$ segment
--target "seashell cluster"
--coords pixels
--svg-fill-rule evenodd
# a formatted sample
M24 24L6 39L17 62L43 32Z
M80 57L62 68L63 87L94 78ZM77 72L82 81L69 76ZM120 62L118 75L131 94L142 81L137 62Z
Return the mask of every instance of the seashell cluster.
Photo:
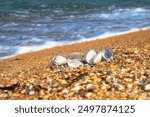
M103 60L107 60L111 58L112 56L112 52L107 48L106 48L101 51L97 53L95 50L91 50L86 54L85 59L86 60L82 59L84 58L84 54L79 52L75 52L71 54L67 57L67 60L65 57L58 55L54 57L53 56L52 63L54 65L63 65L67 63L68 66L73 68L77 68L77 67L85 65L83 63L84 60L85 61L89 64L99 64L103 58Z

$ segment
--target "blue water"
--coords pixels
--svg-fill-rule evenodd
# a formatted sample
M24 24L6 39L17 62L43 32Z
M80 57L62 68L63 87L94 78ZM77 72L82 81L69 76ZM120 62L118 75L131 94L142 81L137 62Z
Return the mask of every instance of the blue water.
M127 31L133 29L138 29L150 26L150 0L0 0L0 58L18 54L28 51L35 50L41 48L50 47L63 44L67 44L73 42L83 39L87 39L93 37L110 33L115 33Z

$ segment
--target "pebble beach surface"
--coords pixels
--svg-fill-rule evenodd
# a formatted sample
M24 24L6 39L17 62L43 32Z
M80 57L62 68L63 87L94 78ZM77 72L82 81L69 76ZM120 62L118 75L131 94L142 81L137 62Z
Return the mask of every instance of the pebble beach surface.
M56 47L39 51L27 53L10 58L0 60L0 99L11 100L48 100L81 100L85 99L96 100L144 100L150 100L150 35L150 30L149 29L145 30L141 30L139 31L112 37L105 39L99 39L91 41ZM86 63L82 66L78 68L71 68L66 66L62 67L58 66L51 66L51 60L53 56L60 55L67 56L74 52L81 52L85 54L91 49L93 49L97 51L101 51L105 47L109 48L112 52L113 56L110 60L106 61L102 61L96 65L90 65Z

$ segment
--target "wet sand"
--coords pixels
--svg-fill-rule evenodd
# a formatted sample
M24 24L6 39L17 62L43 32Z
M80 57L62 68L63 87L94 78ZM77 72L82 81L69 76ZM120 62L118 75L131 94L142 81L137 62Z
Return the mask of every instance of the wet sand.
M150 99L150 60L150 29L121 35L117 36L113 36L105 39L99 39L91 41L56 47L28 53L22 54L11 58L5 59L0 59L0 99ZM100 51L106 47L113 51L113 58L108 61L103 61L98 65L90 65L86 64L85 66L75 69L67 67L52 67L51 62L51 58L56 55L62 55L66 57L71 53L76 51L81 52L85 54L91 49L98 51L96 52Z

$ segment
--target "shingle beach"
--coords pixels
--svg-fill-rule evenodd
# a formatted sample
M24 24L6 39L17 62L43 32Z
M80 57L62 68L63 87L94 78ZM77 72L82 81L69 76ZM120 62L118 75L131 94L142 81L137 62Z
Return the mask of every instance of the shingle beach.
M114 100L145 100L150 99L150 29L148 29L110 37L105 39L96 39L96 40L55 47L34 52L30 52L13 57L5 59L0 59L0 99L11 100L50 100ZM102 61L97 65L90 65L86 63L82 66L78 68L71 68L67 66L62 67L60 66L54 66L50 63L52 58L57 55L61 55L65 57L74 52L81 52L86 55L89 50L93 49L100 52L103 48L108 48L113 52L113 56L110 60L106 61Z

